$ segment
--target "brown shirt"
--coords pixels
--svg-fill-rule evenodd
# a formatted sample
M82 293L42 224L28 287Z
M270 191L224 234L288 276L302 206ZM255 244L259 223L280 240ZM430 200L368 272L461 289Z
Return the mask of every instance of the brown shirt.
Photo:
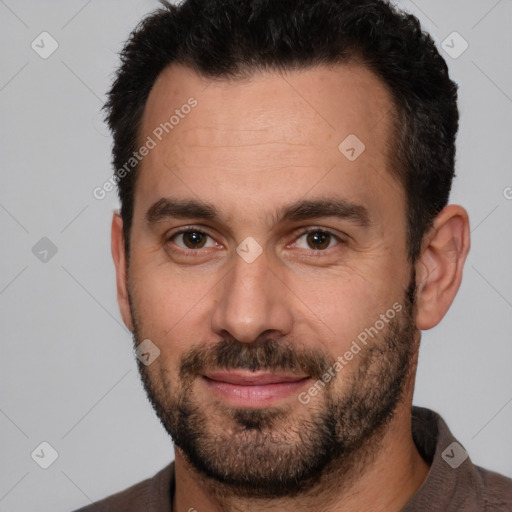
M413 438L421 454L431 466L427 479L401 512L512 512L512 479L474 465L463 448L452 435L443 419L436 413L425 408L413 407L412 422ZM80 509L75 512L171 512L174 493L174 461L153 477L100 501Z

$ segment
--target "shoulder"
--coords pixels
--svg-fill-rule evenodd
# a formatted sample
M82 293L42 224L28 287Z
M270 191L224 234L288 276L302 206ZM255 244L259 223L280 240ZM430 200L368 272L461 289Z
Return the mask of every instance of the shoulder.
M147 502L147 497L150 485L151 479L150 478L105 498L90 505L81 508L74 512L99 512L130 511L142 506Z
M481 478L483 490L483 498L487 509L497 512L508 512L512 511L512 479L498 473L476 466L475 466Z
M98 501L74 511L77 512L140 512L143 510L147 512L155 510L163 512L167 510L171 510L171 497L174 474L174 463L171 463L152 477L138 483Z

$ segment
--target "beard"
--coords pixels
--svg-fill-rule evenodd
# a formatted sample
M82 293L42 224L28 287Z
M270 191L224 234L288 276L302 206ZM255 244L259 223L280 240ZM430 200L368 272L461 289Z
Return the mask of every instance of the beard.
M323 351L301 348L286 341L268 338L249 343L241 343L233 339L225 339L215 344L195 345L184 354L180 361L178 376L163 367L153 371L138 360L138 367L147 396L162 424L190 465L218 491L229 492L238 497L257 498L275 498L290 497L313 491L326 476L336 474L336 486L341 486L341 478L356 475L358 469L368 465L393 417L413 368L416 330L414 319L415 305L415 272L404 295L402 311L389 321L355 357L307 405L300 403L253 409L232 407L213 399L206 403L200 402L194 392L194 386L206 371L222 369L238 369L307 374L315 381L321 378L337 361ZM144 339L133 302L130 296L135 345Z

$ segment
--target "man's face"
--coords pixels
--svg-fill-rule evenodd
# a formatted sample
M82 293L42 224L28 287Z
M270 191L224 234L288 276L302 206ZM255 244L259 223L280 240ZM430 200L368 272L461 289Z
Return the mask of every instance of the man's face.
M148 396L179 450L202 473L236 487L239 493L273 496L296 493L312 484L330 463L349 458L389 421L410 375L416 333L409 295L414 292L410 266L407 262L405 200L402 188L391 174L388 163L392 149L389 94L373 74L359 66L339 66L298 72L261 74L244 81L208 81L181 67L171 67L161 74L151 92L144 113L140 137L141 145L150 136L156 144L142 160L135 195L128 282L135 341L150 339L160 350L160 356L148 366L139 365ZM193 108L182 108L190 97L198 102ZM178 109L171 128L161 128Z

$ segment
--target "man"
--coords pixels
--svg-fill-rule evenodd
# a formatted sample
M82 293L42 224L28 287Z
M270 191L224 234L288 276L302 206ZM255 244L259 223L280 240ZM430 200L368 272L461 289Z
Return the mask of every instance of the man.
M259 510L386 511L512 511L512 480L475 466L437 413L411 406L421 331L439 324L457 293L470 243L468 215L460 205L447 205L454 171L455 138L458 127L457 90L431 38L422 31L415 17L399 12L383 0L187 0L178 7L168 5L143 21L128 41L106 107L114 141L114 162L122 209L112 221L112 248L117 274L117 293L123 320L134 336L141 376L149 399L175 445L175 461L157 475L81 511L255 511Z

